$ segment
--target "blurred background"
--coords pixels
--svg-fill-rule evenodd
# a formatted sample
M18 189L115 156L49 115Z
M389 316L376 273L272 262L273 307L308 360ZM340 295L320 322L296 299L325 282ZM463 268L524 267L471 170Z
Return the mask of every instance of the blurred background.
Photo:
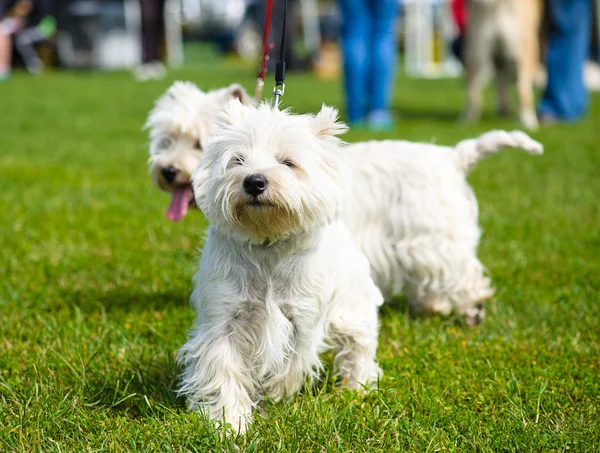
M162 77L168 66L179 66L198 59L220 56L239 58L257 64L260 57L265 0L36 0L4 1L0 2L4 33L12 35L10 46L13 68L24 67L33 73L60 68L110 70L132 69L139 81ZM416 77L454 77L461 75L462 69L455 47L460 30L455 9L458 2L447 0L398 0L398 18L396 22L397 46L402 67L408 75ZM289 70L310 71L323 78L337 78L341 71L339 44L341 16L338 2L329 0L290 0L291 13L288 60ZM589 50L589 66L586 70L589 88L600 88L600 72L598 68L598 5L600 1L595 1ZM157 50L144 49L144 32L148 43L148 34L155 36ZM542 27L540 43L544 46L547 27ZM272 36L281 26L274 21ZM143 67L151 61L155 67Z

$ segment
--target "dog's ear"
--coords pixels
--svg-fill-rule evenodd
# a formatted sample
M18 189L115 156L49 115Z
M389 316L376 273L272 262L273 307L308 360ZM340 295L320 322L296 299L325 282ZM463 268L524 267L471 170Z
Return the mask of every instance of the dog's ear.
M202 94L203 92L194 83L187 81L176 81L166 90L165 97L175 100L180 97L180 98L184 98L188 97L192 93L197 93Z
M338 122L338 110L323 104L323 105L319 113L310 118L310 125L311 129L316 136L320 138L331 138L349 131L347 125L342 122Z
M243 104L247 105L251 105L254 103L253 100L242 86L236 83L234 83L227 87L227 93L230 98L236 99Z
M244 118L247 107L241 103L236 97L235 99L231 99L225 104L223 108L219 110L215 117L214 122L218 127L230 126L235 124L240 121Z

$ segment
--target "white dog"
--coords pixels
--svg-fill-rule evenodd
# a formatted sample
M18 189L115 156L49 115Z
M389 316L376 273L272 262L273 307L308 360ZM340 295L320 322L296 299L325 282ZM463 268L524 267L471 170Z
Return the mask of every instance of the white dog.
M195 84L188 82L176 82L157 101L154 108L150 112L145 126L150 132L150 173L153 181L161 189L172 194L172 200L166 214L170 220L177 221L185 216L189 206L194 204L191 183L192 174L199 161L213 125L212 121L216 111L232 98L236 98L245 103L252 102L244 89L236 83L225 88L203 93Z
M484 317L482 302L493 294L490 281L484 274L484 269L477 258L476 251L480 235L477 203L472 190L466 181L466 175L479 160L506 147L520 147L533 154L541 154L543 147L521 132L493 131L477 139L467 140L453 147L403 141L366 142L348 146L340 156L350 170L352 178L350 203L344 214L344 218L358 246L369 259L375 281L385 296L389 298L405 291L412 305L417 311L447 315L454 310L465 317L468 324L478 324ZM200 160L201 152L189 154L182 161L181 173L186 176L192 173ZM217 113L220 106L215 103L203 106L202 111L208 116L202 121L210 121ZM237 98L249 99L245 92Z
M539 65L539 41L538 36L543 9L541 0L467 0L468 14L465 55L467 80L467 109L465 116L467 120L475 120L479 118L482 108L482 93L488 78L495 71L498 94L498 109L500 114L509 114L508 87L516 79L520 110L519 115L520 121L525 127L533 129L538 126L534 103L534 83Z
M508 147L521 148L532 154L542 154L543 146L521 132L491 131L475 139L466 140L453 147L402 141L372 141L349 146L344 152L344 159L353 171L351 200L344 218L359 247L370 261L374 280L383 293L388 298L404 290L416 311L447 315L454 311L464 316L469 325L480 323L484 316L482 302L492 296L494 292L476 253L480 237L478 222L478 207L475 195L465 177L481 159Z
M380 371L375 361L378 329L377 311L384 298L371 279L368 261L358 249L345 225L339 218L346 194L337 134L345 131L345 125L336 122L337 112L325 106L316 116L290 114L274 110L268 106L250 107L233 100L222 114L193 180L196 202L211 223L196 280L192 301L198 315L196 330L179 354L186 368L180 392L187 397L190 408L205 411L214 420L223 419L239 431L244 431L252 410L265 396L277 401L298 391L307 379L314 378L321 366L318 354L332 346L336 352L335 371L347 387L355 389L377 380Z

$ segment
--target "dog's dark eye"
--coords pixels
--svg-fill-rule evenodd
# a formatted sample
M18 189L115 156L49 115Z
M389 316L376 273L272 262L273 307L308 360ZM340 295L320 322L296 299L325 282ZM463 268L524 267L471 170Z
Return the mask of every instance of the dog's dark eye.
M159 149L167 149L171 146L172 142L171 138L169 137L165 137L161 139L158 146Z
M234 158L234 165L239 166L244 164L245 160L244 156L239 155Z
M199 140L198 140L194 142L194 148L198 150L202 150L202 148L201 144Z
M286 159L281 162L281 164L291 168L295 168L296 166L294 162L290 160Z

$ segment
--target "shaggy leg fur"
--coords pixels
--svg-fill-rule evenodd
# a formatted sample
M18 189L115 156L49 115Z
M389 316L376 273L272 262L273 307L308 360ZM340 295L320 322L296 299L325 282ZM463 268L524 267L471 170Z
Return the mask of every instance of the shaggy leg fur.
M382 372L375 361L377 345L377 338L378 324L377 313L367 304L362 304L358 301L354 304L355 310L348 310L346 306L339 305L333 308L330 314L331 330L336 356L334 362L335 375L342 379L344 386L350 389L359 389L367 385L375 383Z
M399 249L399 260L408 259L404 266L409 274L407 292L410 301L415 311L420 312L441 314L445 316L454 311L467 318L467 323L472 323L471 317L476 318L479 314L470 309L491 297L494 293L490 279L484 275L484 269L476 256L476 251L471 244L458 238L448 237L434 242L431 237L424 240L407 248Z
M251 419L251 412L254 405L251 395L253 387L253 381L244 366L244 360L234 344L228 339L227 335L214 336L210 339L208 334L192 337L180 351L180 357L186 366L180 393L187 396L189 409L202 411L214 420L225 420L230 423L236 431L244 432Z

